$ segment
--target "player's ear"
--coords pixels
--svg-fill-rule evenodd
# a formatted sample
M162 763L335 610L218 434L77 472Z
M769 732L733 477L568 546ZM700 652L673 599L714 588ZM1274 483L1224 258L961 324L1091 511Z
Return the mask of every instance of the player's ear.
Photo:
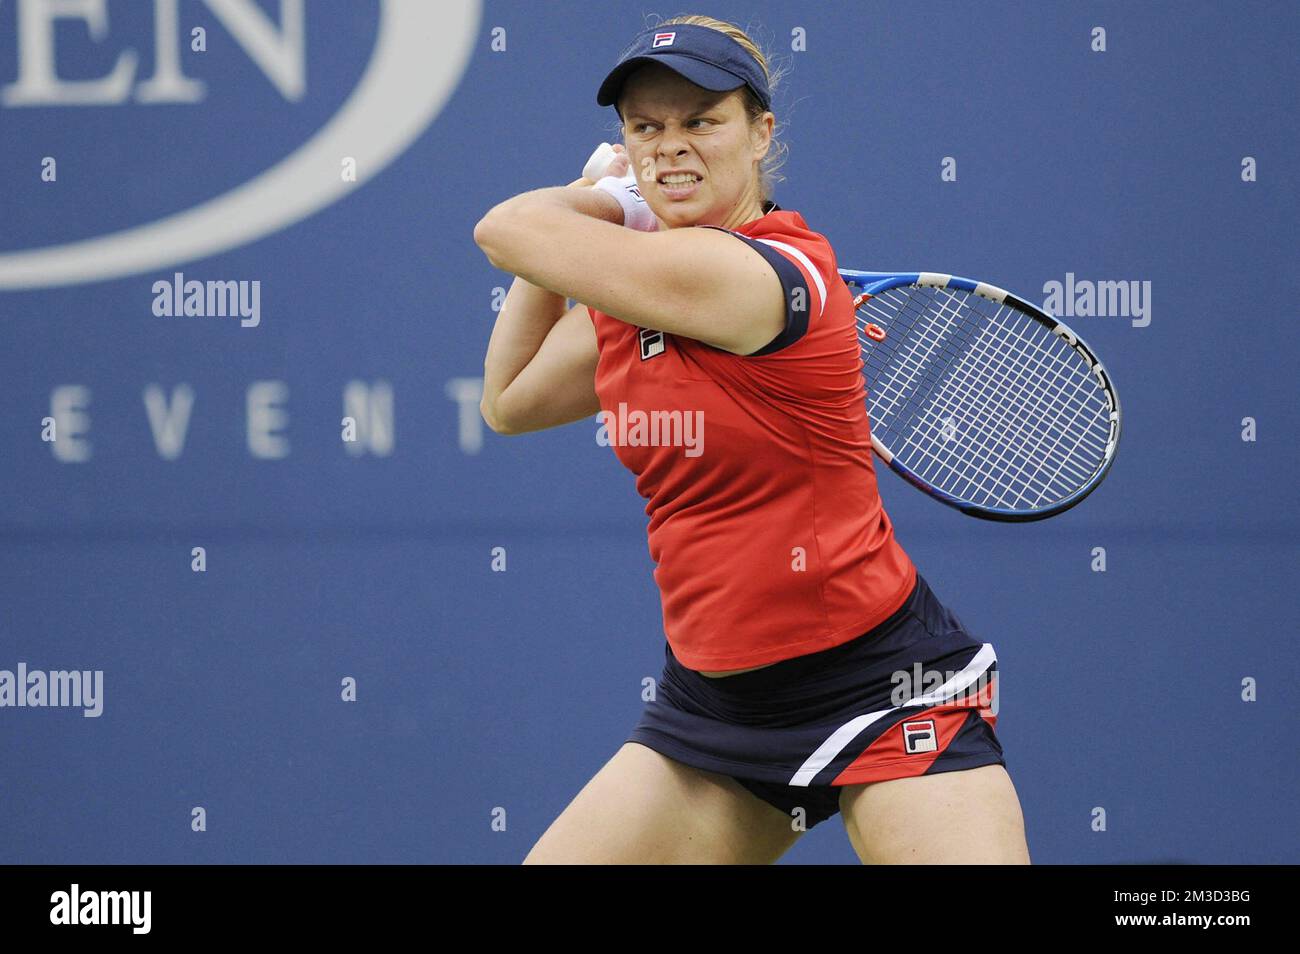
M774 114L769 111L750 124L750 135L755 151L755 159L760 160L766 156L771 146L774 127Z

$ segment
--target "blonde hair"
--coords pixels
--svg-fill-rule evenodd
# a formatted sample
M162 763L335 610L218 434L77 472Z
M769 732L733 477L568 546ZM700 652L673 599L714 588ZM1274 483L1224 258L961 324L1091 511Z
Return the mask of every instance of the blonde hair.
M781 69L772 70L769 66L769 59L745 31L735 24L704 15L679 15L650 25L654 26L683 25L696 25L716 30L723 33L735 41L759 64L768 80L770 90L774 92L785 71ZM788 152L786 144L778 140L777 134L783 127L779 122L774 125L771 144L759 167L760 189L764 201L771 201L775 182L785 180L777 171L785 162ZM752 126L766 111L748 85L740 87L744 96L745 112Z

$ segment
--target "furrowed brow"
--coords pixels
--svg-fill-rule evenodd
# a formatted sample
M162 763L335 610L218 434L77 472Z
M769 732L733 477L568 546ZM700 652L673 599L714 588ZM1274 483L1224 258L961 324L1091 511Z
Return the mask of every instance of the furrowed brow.
M717 96L710 96L694 101L686 116L696 116L702 113L708 112L719 106L723 97ZM638 120L645 120L656 121L655 117L649 116L635 110L629 110L623 114L626 121Z

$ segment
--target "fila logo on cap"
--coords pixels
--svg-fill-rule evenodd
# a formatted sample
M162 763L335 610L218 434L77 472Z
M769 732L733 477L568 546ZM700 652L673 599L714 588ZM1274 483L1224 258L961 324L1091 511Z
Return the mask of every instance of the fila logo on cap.
M911 754L937 751L935 724L933 720L920 721L906 722L902 724L905 752Z
M667 32L665 33L656 33L653 38L652 44L652 48L657 48L663 46L669 46L673 44L675 37L675 32Z

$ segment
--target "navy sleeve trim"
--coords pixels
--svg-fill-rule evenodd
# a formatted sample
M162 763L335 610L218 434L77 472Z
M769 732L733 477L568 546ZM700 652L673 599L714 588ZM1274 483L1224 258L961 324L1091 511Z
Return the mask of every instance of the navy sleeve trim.
M748 236L717 226L708 225L703 227L726 231L743 241L756 251L773 267L781 283L786 307L786 321L784 329L768 344L744 356L750 357L768 355L788 347L802 338L807 333L810 305L812 296L802 272L796 265L774 248ZM795 301L801 303L801 308L794 308Z

